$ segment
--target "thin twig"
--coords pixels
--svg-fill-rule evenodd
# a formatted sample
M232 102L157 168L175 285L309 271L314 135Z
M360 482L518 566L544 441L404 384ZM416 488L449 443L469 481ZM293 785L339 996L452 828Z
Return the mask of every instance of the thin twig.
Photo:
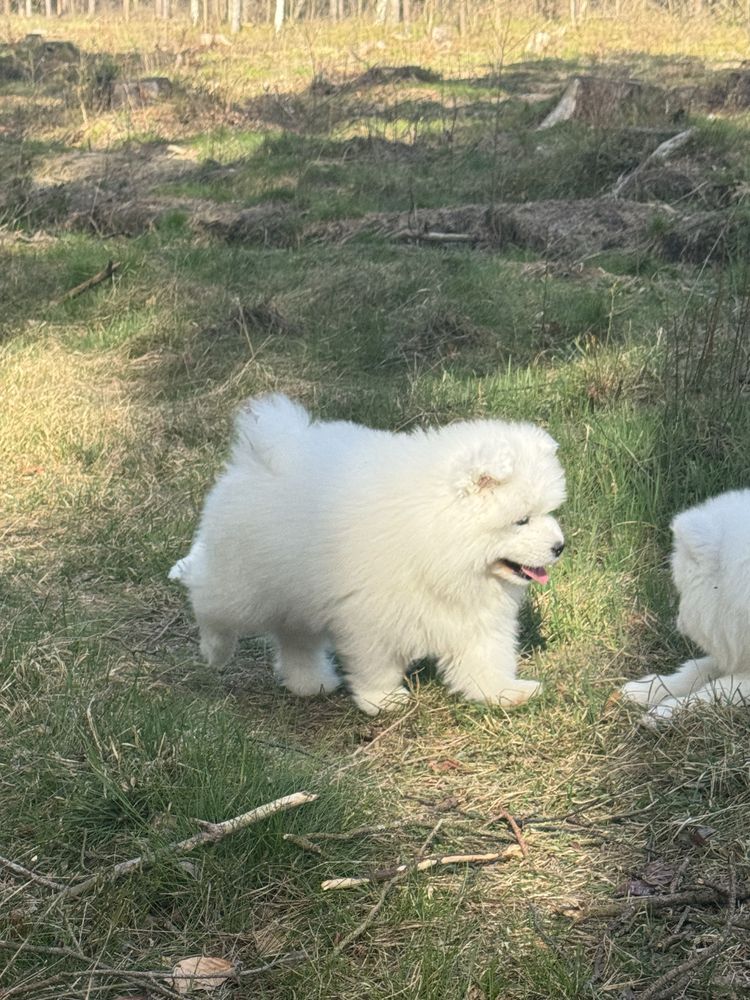
M444 818L440 818L429 833L422 845L418 853L418 857L423 858L425 855L430 845L434 840L444 822Z
M0 865L6 868L14 874L27 878L34 882L59 891L67 887L61 883L40 875L9 859L0 856Z
M405 723L419 708L419 703L417 702L403 715L396 720L367 743L359 746L351 753L350 758L355 758L364 751L369 750L382 739L391 732ZM350 763L340 768L337 774L342 772L354 765Z
M368 877L338 878L326 880L321 883L321 889L325 891L352 888L370 884L379 881L390 880L395 876L427 870L437 866L443 866L457 864L487 864L518 857L520 852L518 846L514 844L506 848L501 852L495 852L487 854L474 854L446 855L422 859L410 864L402 864L393 868L376 870Z
M389 879L383 887L378 899L375 904L370 910L363 921L339 942L332 951L334 956L341 954L347 947L363 934L366 929L372 924L382 908L388 894L395 884L404 877L405 872L398 872Z
M497 817L505 819L513 834L524 858L528 856L528 846L515 819L506 808L502 808Z
M121 266L120 262L109 260L104 269L68 291L53 303L59 305L80 295L111 277Z
M289 833L285 833L283 836L283 840L291 843L303 850L320 855L323 853L321 847L310 840L306 837Z

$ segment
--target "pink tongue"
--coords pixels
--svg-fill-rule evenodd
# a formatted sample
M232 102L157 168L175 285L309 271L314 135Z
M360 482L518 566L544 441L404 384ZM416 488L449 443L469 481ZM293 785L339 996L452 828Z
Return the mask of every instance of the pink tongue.
M521 567L525 575L536 582L541 584L545 584L549 582L549 576L544 568L545 567L530 567L525 565Z

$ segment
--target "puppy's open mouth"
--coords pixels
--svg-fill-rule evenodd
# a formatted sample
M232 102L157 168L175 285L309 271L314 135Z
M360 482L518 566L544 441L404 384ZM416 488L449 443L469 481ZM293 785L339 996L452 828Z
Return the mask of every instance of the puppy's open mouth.
M499 559L492 566L498 569L503 568L508 570L516 576L523 580L530 580L541 584L545 584L549 582L549 576L544 566L536 567L523 565L507 559Z

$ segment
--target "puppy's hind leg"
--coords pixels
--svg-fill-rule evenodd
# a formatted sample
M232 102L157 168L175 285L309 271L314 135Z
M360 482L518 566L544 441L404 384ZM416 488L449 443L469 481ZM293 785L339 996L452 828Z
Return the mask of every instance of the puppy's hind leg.
M313 696L334 691L338 687L340 682L333 665L325 638L315 634L285 632L275 634L277 647L274 671L280 682L291 692L301 697Z
M211 667L221 668L230 660L236 647L238 635L230 629L220 626L217 622L198 619L200 634L200 646L201 654Z

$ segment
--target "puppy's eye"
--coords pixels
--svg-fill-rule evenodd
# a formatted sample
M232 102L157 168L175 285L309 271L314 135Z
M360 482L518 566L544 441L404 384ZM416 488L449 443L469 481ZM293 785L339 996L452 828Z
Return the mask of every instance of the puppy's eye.
M527 515L514 523L518 526L523 526L529 523L529 516Z

